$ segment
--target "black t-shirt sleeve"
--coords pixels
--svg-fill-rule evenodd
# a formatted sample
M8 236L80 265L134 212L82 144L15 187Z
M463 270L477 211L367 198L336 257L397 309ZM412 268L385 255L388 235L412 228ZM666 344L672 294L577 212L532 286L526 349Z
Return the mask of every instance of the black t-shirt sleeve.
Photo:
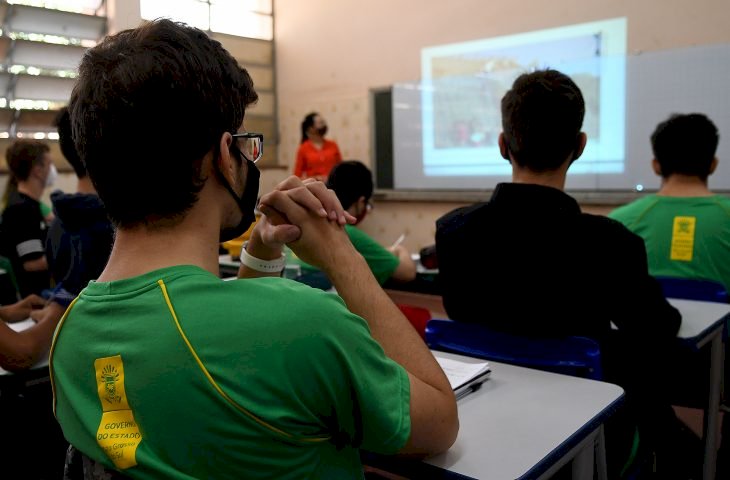
M3 215L3 232L6 237L8 247L17 258L22 262L39 258L45 255L45 232L41 224L42 220L40 216L40 211L37 206L29 203L21 203L8 207Z
M472 290L479 283L476 277L478 271L464 252L469 250L468 241L463 232L463 217L464 209L458 209L443 216L436 221L436 228L435 243L439 269L439 283L445 310L450 318L465 321L474 313L470 312L471 302L467 299L474 298Z
M676 337L681 321L681 314L668 303L663 293L660 283L649 274L648 263L644 240L616 222L612 221L616 243L612 251L611 259L618 268L614 269L622 278L616 278L613 303L616 310L613 320L619 330L636 335L641 338L667 339Z

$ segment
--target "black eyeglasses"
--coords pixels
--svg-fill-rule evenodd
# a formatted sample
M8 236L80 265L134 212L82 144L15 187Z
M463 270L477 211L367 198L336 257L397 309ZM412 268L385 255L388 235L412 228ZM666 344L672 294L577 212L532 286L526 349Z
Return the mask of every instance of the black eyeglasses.
M246 132L244 133L235 133L231 135L237 143L238 148L246 159L254 163L255 163L263 156L263 134L259 133Z

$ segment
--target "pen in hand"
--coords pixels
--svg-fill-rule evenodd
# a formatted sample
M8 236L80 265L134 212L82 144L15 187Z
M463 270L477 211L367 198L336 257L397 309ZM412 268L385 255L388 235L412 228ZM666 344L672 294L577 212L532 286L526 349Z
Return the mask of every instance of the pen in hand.
M404 233L400 235L400 236L394 243L391 247L391 250L393 250L397 248L403 241L407 235Z

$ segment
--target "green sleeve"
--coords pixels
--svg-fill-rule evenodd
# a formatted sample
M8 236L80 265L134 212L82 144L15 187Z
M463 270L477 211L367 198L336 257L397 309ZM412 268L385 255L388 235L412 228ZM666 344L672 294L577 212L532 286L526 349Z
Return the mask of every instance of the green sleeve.
M48 205L43 202L40 202L40 209L41 215L45 218L52 212L52 208Z
M631 204L626 205L622 206L615 209L608 214L608 217L619 222L628 227L634 220L636 210L635 206Z
M397 268L400 263L398 257L393 254L386 249L365 233L353 226L347 225L345 228L355 248L363 256L374 275L376 279L381 285L390 278Z
M641 221L642 217L656 205L657 201L656 195L650 195L636 200L613 210L608 216L608 217L621 223L634 233L637 227L637 222Z
M622 222L622 218L625 219L626 215L626 204L625 206L619 207L614 209L607 215L608 217L618 221Z
M297 348L304 348L308 354L305 361L290 364L287 374L292 385L294 397L303 403L300 407L315 414L321 421L337 429L340 442L378 453L389 454L396 453L404 446L410 435L410 384L408 375L404 368L386 356L382 348L372 337L366 322L360 317L350 312L338 296L316 291L305 304L297 305L301 318L306 320L307 336L298 335ZM290 331L296 331L298 326L292 326Z

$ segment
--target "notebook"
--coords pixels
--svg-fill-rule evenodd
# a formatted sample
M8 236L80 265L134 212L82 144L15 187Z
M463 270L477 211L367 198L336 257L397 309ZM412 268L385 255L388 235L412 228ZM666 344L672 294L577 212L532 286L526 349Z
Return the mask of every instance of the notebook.
M467 394L478 389L488 378L491 372L488 362L481 361L476 363L463 361L439 355L438 352L433 352L434 356L446 375L458 400Z

